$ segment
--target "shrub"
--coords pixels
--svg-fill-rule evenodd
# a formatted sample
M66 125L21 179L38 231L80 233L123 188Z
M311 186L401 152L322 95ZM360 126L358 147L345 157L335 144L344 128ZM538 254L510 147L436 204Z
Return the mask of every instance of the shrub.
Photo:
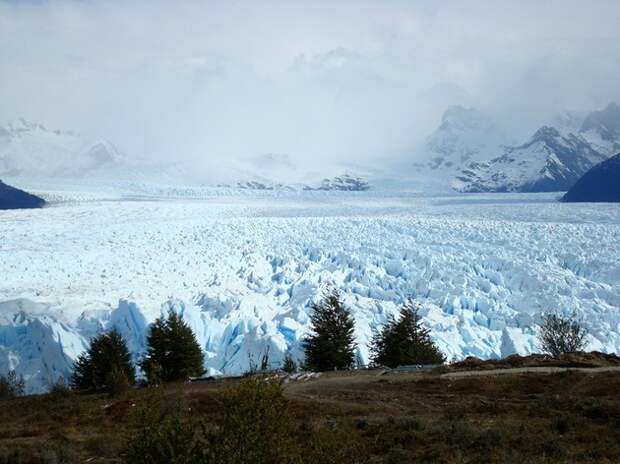
M565 353L569 353L583 350L586 344L585 338L586 332L584 328L575 320L575 317L564 318L555 314L544 315L538 338L541 350L554 356L558 356Z
M296 372L297 370L297 365L295 361L291 355L287 353L284 358L282 368L283 371L290 374Z
M430 330L423 326L419 313L420 307L409 300L401 309L399 319L390 318L380 331L373 336L370 349L373 363L393 368L400 365L423 364L442 364L446 359L430 337Z
M214 427L208 427L193 420L188 409L178 404L170 411L166 411L161 401L148 401L145 408L137 413L138 429L130 440L124 454L127 464L211 464L235 464L256 463L273 464L302 463L301 458L292 436L293 429L282 387L279 383L265 382L257 378L243 379L237 387L224 392L221 401L223 413Z
M123 370L118 368L119 367L114 366L108 375L107 378L108 391L111 396L116 397L121 395L127 391L131 388L132 383Z
M268 345L264 353L261 358L260 370L263 372L268 371L270 363L269 362L269 356L270 348Z
M319 304L313 305L313 311L310 316L311 326L311 332L303 342L305 352L307 369L321 371L351 368L355 362L355 355L356 345L354 335L354 320L349 309L344 306L337 291L333 290L325 296Z
M69 386L66 382L63 376L59 376L57 380L50 385L49 390L49 394L56 397L65 397L71 395L71 390Z
M6 375L0 376L0 399L10 399L19 396L23 396L25 389L25 384L23 376L18 376L15 370L10 370Z
M100 334L92 340L87 351L78 357L74 364L74 370L71 380L71 385L75 390L92 391L111 391L116 388L114 381L122 373L125 377L128 384L133 384L135 380L135 370L126 343L118 331L114 329L108 332Z
M151 401L135 413L134 419L138 425L137 430L130 439L124 453L124 459L127 464L197 464L206 463L204 455L192 424L182 416L183 408L178 404L170 411L165 411L160 400Z
M172 381L185 380L191 377L198 377L204 374L204 356L192 330L183 320L181 316L170 309L166 318L160 317L151 325L147 340L147 354L140 364L148 379L155 378L165 381Z
M281 384L272 382L266 382L256 378L249 378L242 381L237 388L226 391L222 398L224 417L217 429L208 435L208 442L212 461L223 464L264 463L288 463L301 462L291 434L292 426L291 418L288 412L288 403L284 396Z

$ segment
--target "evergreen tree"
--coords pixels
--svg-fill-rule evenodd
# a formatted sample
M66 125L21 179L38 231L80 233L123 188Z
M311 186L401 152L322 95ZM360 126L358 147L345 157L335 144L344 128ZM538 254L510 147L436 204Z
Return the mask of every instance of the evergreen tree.
M114 329L110 331L102 333L91 340L89 348L74 362L71 384L72 388L79 390L102 391L110 391L115 388L114 383L118 381L120 376L124 377L123 382L130 384L135 383L135 371L127 345L118 331Z
M352 367L355 362L355 355L356 345L354 335L354 320L349 309L344 306L337 291L333 290L325 296L319 304L312 305L313 312L310 316L312 331L306 338L303 343L306 359L306 368L317 371L326 371L336 369L344 369Z
M442 364L446 359L430 337L430 330L423 326L419 313L420 307L410 300L401 308L399 319L391 317L385 325L373 336L370 349L372 363L393 368L401 365L424 364Z
M140 364L148 379L153 383L155 379L163 381L172 381L185 380L191 377L198 377L204 374L204 356L200 346L191 328L183 321L182 317L170 309L167 318L160 317L151 325L147 340L147 354Z

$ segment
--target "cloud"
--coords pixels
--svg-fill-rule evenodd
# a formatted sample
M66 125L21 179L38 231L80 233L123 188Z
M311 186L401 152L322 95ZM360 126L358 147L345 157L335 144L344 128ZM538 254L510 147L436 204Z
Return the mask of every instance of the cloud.
M194 159L206 164L282 152L298 163L319 164L335 161L359 161L392 154L407 154L437 123L446 106L457 102L481 107L514 131L525 134L563 108L591 109L620 98L617 77L620 73L620 2L600 0L594 4L572 0L456 1L263 1L75 1L64 0L44 2L0 2L0 120L22 116L54 127L75 129L114 140L127 152L164 159Z

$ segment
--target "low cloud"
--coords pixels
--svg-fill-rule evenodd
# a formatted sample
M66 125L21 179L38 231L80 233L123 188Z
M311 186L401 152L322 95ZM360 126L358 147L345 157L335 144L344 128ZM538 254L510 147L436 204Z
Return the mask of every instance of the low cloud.
M620 4L616 1L445 1L247 1L64 1L0 2L0 121L23 116L52 127L73 129L116 141L126 152L163 160L195 160L207 166L224 160L249 158L269 153L280 153L300 164L318 165L335 161L353 162L394 155L407 155L434 128L447 104L477 105L518 135L526 134L561 109L590 110L620 99L617 77L620 73Z

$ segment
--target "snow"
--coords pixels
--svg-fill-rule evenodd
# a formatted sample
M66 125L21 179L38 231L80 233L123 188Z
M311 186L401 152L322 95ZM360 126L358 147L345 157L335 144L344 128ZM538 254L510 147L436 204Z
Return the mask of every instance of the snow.
M558 203L556 194L493 194L425 196L398 189L361 192L263 192L259 194L223 189L147 186L104 187L28 182L16 183L54 201L44 210L0 211L0 372L13 368L25 375L30 392L43 390L59 375L68 375L71 363L100 329L117 326L137 358L142 351L148 324L170 308L184 315L205 351L210 373L243 373L269 349L270 361L277 366L288 351L299 360L302 355L300 340L308 329L310 306L330 284L338 288L354 312L360 360L368 361L367 344L374 330L411 295L424 306L423 319L449 359L473 355L486 358L536 351L536 328L543 312L556 310L570 315L574 310L589 330L589 347L609 352L620 351L620 205Z
M444 113L439 127L429 136L417 155L415 166L419 171L417 175L426 182L441 186L446 190L450 185L453 178L463 167L473 163L480 163L495 158L504 152L505 147L515 142L507 135L485 114L474 108L467 108L459 106L451 106Z

